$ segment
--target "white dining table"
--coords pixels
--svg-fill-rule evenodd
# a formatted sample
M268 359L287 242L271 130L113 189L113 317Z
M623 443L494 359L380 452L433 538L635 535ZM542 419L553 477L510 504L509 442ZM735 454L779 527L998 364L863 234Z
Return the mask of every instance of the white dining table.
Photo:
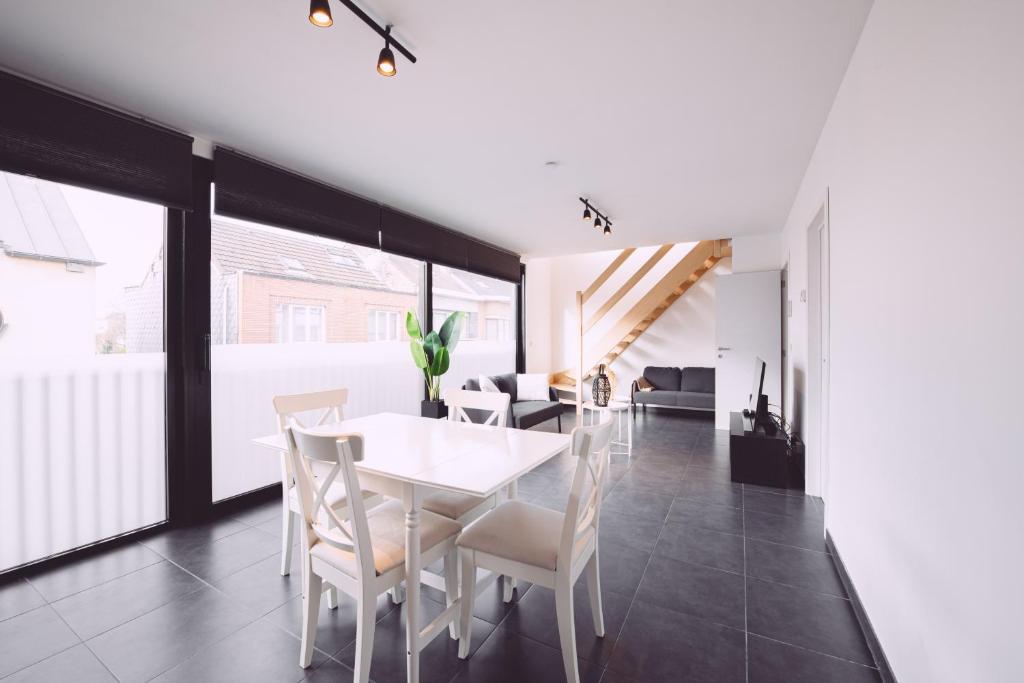
M516 497L516 481L522 476L570 447L570 435L507 428L389 413L380 413L318 426L309 430L324 435L362 434L364 441L364 459L355 464L361 487L402 501L406 524L406 604L407 676L409 683L419 683L419 652L454 619L459 608L457 600L429 624L420 629L419 605L421 576L420 539L421 502L425 494L438 489L487 498L507 488L509 497ZM278 452L287 450L284 435L279 433L253 439L253 443Z

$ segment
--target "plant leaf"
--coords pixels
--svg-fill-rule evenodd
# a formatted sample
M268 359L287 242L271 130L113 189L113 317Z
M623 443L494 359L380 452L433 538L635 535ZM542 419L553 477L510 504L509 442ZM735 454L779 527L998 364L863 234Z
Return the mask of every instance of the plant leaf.
M415 340L410 340L410 350L416 367L425 370L430 366L422 342Z
M431 368L431 374L438 378L449 370L450 361L448 349L442 346L435 356Z
M433 362L437 355L439 350L445 347L436 331L431 331L426 336L423 341L424 348L431 363Z
M408 310L406 318L406 328L410 339L417 340L422 339L422 334L420 324L412 310Z
M445 321L442 326L439 333L440 339L450 352L454 350L458 343L461 330L461 324L463 317L463 312L457 311L450 314Z

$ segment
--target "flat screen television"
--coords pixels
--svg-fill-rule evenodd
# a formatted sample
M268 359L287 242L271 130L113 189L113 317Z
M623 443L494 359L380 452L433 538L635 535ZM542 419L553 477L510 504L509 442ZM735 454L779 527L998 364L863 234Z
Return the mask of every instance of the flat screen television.
M748 414L753 415L756 413L760 396L763 394L764 380L766 369L766 364L764 360L759 357L755 357L755 363L752 390L748 402Z

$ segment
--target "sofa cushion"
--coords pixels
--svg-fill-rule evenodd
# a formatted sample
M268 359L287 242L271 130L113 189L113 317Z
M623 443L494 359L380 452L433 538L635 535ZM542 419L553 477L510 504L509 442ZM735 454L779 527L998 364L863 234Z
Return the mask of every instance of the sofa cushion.
M502 393L509 394L511 403L517 402L517 382L515 373L511 373L493 376L490 376L491 379Z
M675 400L675 406L686 408L705 409L715 409L715 395L712 393L699 392L681 391L676 393Z
M677 405L677 399L678 391L669 391L656 389L648 392L637 392L634 396L635 403L640 404L649 404L656 405L673 406Z
M561 403L549 401L522 401L511 404L512 415L514 419L515 427L525 429L545 421L559 416L562 411Z
M680 389L685 392L697 392L711 394L715 394L715 369L703 367L686 367L682 369Z
M680 384L681 372L679 368L673 367L657 367L649 366L644 369L643 376L654 386L656 390L677 391L680 389Z

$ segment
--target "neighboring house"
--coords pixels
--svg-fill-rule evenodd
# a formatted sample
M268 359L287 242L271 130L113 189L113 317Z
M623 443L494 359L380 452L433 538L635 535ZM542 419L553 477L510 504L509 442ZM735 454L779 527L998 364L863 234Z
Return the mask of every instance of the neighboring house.
M51 356L93 355L97 350L95 284L95 268L103 264L96 259L58 184L32 178L0 172L0 333L0 359Z
M404 319L407 310L419 308L420 264L375 250L293 232L263 227L215 217L211 225L211 340L213 344L323 342L407 341ZM466 339L514 339L513 304L514 286L505 285L511 292L496 291L501 284L441 267L434 268L435 320L455 310L467 312ZM163 294L162 255L158 255L142 284L127 289L127 342L131 352L157 351L162 348L162 329L157 318Z

